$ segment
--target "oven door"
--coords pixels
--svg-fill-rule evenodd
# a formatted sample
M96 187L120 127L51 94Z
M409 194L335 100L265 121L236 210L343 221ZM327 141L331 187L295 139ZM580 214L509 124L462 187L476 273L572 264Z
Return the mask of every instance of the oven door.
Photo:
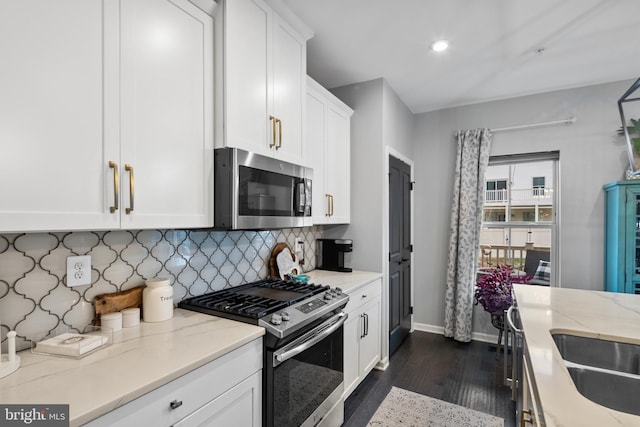
M332 316L324 322L279 349L266 349L265 378L265 392L264 425L281 427L292 426L341 425L343 420L343 406L342 397L344 386L343 340L343 325L347 317L347 313L341 312Z

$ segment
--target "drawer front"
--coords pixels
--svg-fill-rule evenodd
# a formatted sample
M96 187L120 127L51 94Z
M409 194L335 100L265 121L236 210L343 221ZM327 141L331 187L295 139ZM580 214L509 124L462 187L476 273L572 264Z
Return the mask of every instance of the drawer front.
M140 425L169 426L187 416L253 374L262 370L262 339L257 339L243 346L140 397L94 420L86 425L91 427L119 425Z
M344 310L345 312L349 313L357 309L366 303L380 296L381 294L381 287L382 283L381 279L376 279L376 280L364 286L347 292L350 298L348 303Z

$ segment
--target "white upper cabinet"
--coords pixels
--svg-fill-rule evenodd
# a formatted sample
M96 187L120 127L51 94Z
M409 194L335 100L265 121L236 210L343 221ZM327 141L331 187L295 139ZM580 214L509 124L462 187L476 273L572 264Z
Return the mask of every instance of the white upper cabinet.
M105 63L110 60L106 37L111 23L103 19L103 0L32 1L9 0L0 2L0 49L3 64L0 68L0 232L119 227L119 219L109 213L104 189L109 181L107 154L114 149L108 146L107 138L118 135L108 135L102 124L107 111L104 83Z
M342 224L350 222L350 120L353 111L336 97L313 80L308 77L307 98L307 122L306 126L307 136L305 143L305 156L308 163L314 170L312 196L313 224Z
M213 19L186 0L130 0L121 2L121 145L120 153L122 228L182 228L212 226L213 190Z
M0 48L5 66L0 67L0 174L0 232L138 228L199 227L212 225L213 73L213 18L187 0L134 0L123 2L109 0L13 1L0 2Z
M288 14L293 23L286 20L266 2L259 0L234 0L223 2L223 11L217 14L216 21L217 65L217 97L216 147L235 147L298 164L302 162L304 130L306 80L306 41L312 33L292 15Z

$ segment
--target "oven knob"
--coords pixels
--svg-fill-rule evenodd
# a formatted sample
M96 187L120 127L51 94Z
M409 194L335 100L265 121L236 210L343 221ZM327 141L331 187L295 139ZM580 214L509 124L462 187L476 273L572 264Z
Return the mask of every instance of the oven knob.
M290 316L288 312L285 312L281 313L282 322L283 321L288 321L290 320Z
M273 314L271 317L270 323L274 324L275 325L280 325L282 322L282 316L278 314Z
M342 293L342 289L338 287L336 287L335 290L338 294Z
M334 297L333 296L331 293L327 292L326 294L325 292L324 299L326 300L330 300Z

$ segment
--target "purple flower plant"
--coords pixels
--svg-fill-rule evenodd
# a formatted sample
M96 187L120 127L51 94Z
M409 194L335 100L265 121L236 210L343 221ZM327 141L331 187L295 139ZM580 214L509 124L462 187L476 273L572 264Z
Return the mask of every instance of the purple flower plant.
M518 275L510 265L504 264L491 269L477 280L474 294L475 304L480 304L488 312L492 314L501 314L512 305L512 295L513 283L524 283L532 278L527 275Z

